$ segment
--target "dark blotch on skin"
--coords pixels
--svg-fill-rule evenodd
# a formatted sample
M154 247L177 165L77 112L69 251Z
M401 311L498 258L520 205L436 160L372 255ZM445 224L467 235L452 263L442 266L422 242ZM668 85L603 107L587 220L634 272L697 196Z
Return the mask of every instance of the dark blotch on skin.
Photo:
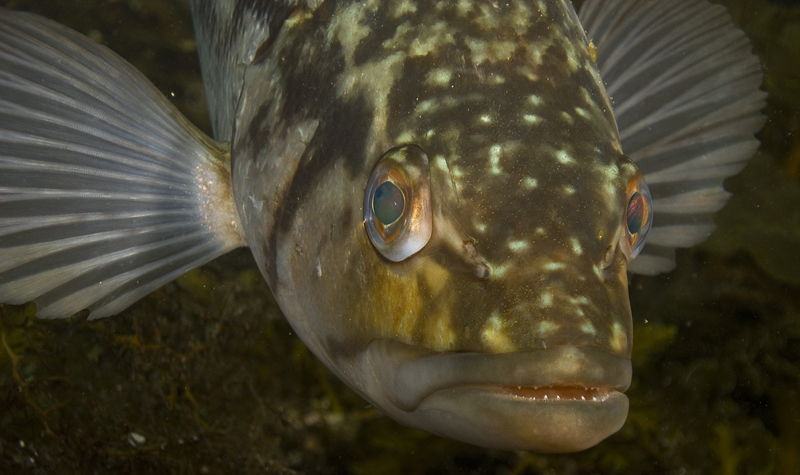
M280 205L276 211L276 228L280 234L290 229L299 204L305 202L304 197L314 190L322 177L328 174L335 163L341 160L347 174L353 177L363 173L366 160L366 142L349 140L350 137L366 137L372 124L372 110L365 98L359 97L353 100L336 104L325 114L329 119L320 124L308 149L307 153L303 156L286 194L277 201Z

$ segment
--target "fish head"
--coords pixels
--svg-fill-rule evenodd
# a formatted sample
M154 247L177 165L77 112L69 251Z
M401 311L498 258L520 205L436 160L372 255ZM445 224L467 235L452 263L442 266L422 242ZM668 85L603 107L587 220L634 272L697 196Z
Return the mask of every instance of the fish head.
M567 1L543 0L528 2L326 2L291 19L270 48L278 51L247 71L232 147L234 193L249 245L289 321L310 349L335 373L387 415L408 425L480 446L568 453L590 447L620 429L627 415L632 331L625 267L641 247L651 220L647 187L633 162L622 153L614 118L580 23Z

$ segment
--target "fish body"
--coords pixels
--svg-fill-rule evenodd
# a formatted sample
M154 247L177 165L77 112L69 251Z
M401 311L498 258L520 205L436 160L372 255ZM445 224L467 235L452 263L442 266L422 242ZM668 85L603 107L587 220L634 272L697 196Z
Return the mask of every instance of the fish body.
M559 0L517 2L311 1L194 1L193 12L216 143L192 127L133 70L112 53L51 22L2 10L0 17L1 75L0 164L6 204L0 214L0 301L36 301L42 316L63 317L88 307L91 318L116 313L157 286L237 246L248 245L285 315L305 343L329 368L367 400L401 423L485 447L561 452L587 449L618 430L626 420L631 369L632 325L627 286L628 264L650 274L670 267L673 247L695 243L708 233L709 214L726 201L720 180L738 170L757 144L752 135L761 125L760 73L743 37L716 8L692 0L664 8L673 13L685 3L719 41L704 52L696 43L638 43L650 30L635 30L648 15L660 16L650 1L589 2L583 19L596 33L597 50L569 2ZM620 131L600 72L608 67L618 113L629 124ZM718 59L698 71L683 59L689 50ZM637 258L651 229L655 252ZM668 31L681 32L682 15L664 21ZM55 68L39 58L73 58ZM45 39L47 48L25 39ZM658 210L668 218L658 227Z
M466 424L484 427L464 438L479 445L513 444L491 429L502 418L504 427L523 420L511 433L535 433L563 418L562 430L576 443L589 445L621 426L628 402L620 392L629 385L631 324L622 247L607 256L621 235L628 183L636 177L636 166L621 152L612 112L575 13L565 1L466 6L442 1L430 10L379 2L342 2L322 5L281 29L272 47L285 53L254 62L245 72L231 143L234 194L245 235L282 308L299 317L292 324L314 352L364 396L402 422L453 437ZM390 165L408 175L417 170L427 190L406 198L412 206L430 205L431 234L420 251L394 259L380 253L365 231L365 176L395 153L420 154L418 165ZM520 387L567 386L594 403L528 404ZM582 420L602 418L603 434L579 425ZM549 429L540 449L553 450L560 446ZM489 354L514 355L509 362L484 358ZM482 405L496 408L479 417ZM517 376L508 375L508 364L516 368ZM580 433L592 438L579 443Z

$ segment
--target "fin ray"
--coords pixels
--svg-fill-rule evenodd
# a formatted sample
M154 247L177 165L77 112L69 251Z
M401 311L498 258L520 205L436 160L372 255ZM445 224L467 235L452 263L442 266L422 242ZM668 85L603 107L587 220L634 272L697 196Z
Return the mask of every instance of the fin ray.
M51 318L65 317L88 307L91 319L117 313L156 288L242 244L230 188L228 152L198 131L134 68L106 48L58 24L37 16L0 9L0 301L17 304L35 300L39 316Z
M579 14L588 35L597 48L597 64L611 99L617 121L623 151L637 163L650 187L654 202L653 226L643 251L628 267L631 272L654 274L667 271L674 267L674 248L691 246L704 240L714 228L711 214L723 206L728 196L722 185L724 179L739 172L759 145L753 135L765 123L760 111L765 105L765 93L759 90L762 80L759 59L750 52L750 43L742 32L734 27L725 9L702 0L586 0Z

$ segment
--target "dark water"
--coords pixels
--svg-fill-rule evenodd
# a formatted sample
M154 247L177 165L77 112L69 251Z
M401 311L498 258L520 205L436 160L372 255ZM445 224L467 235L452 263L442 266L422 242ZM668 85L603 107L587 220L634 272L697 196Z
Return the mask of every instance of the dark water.
M665 276L632 278L631 295L635 322L634 379L630 390L631 414L621 431L596 447L579 454L556 456L478 449L401 426L381 416L330 374L291 332L246 250L235 252L160 289L119 316L95 322L80 317L54 322L33 319L34 306L0 306L0 473L266 473L441 474L637 473L800 474L800 109L800 6L790 1L732 0L725 2L763 60L769 102L761 149L746 170L726 183L735 196L718 215L719 228L706 244L679 253L679 268ZM209 131L187 2L158 0L98 1L15 1L0 4L41 13L108 45L144 72L192 121Z

